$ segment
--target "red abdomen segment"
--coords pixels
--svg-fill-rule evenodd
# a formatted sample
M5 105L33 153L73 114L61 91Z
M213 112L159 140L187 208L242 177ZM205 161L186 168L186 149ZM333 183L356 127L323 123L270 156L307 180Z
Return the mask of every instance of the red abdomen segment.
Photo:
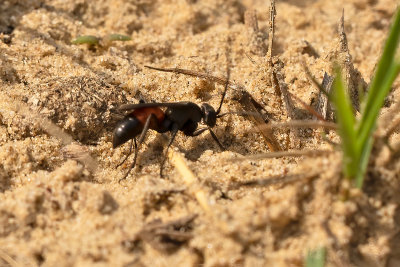
M136 109L129 115L134 117L138 120L144 125L145 124L148 117L152 114L154 114L157 120L157 122L153 121L151 121L150 126L151 129L157 129L159 124L164 120L165 116L164 112L159 108L157 107L144 107L142 108Z

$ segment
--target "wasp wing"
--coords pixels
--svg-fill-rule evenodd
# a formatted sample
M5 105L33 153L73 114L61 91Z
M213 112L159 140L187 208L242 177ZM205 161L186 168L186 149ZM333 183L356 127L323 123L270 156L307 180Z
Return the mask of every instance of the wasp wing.
M156 103L158 102L152 103L147 103L129 104L125 104L118 107L118 110L121 111L128 111L142 108L151 107L169 107L173 108L184 107L188 105L188 103L192 103L191 102L185 101L181 102L177 102L165 103Z

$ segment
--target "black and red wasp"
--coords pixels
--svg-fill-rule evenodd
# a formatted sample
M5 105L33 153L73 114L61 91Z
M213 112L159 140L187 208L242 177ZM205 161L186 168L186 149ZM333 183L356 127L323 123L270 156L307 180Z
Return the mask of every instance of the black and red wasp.
M182 131L187 136L197 136L208 130L213 138L221 149L226 150L211 129L216 125L216 120L226 114L220 114L222 105L225 97L228 86L228 82L226 82L219 106L217 110L207 103L202 103L201 106L189 101L166 103L146 103L142 100L137 104L129 104L123 105L118 108L121 111L128 111L129 113L117 124L113 134L113 148L115 149L128 141L133 140L135 148L133 162L125 175L120 181L126 178L129 174L131 170L135 167L138 151L145 138L147 132L150 128L160 133L171 132L171 136L160 167L160 176L163 177L163 167L167 158L168 150L177 135L178 131ZM118 166L122 165L132 152L132 142L131 144L130 151L122 162ZM205 127L198 128L201 121ZM156 70L157 68L145 66ZM136 137L140 135L137 143ZM164 112L161 108L166 108ZM229 70L228 72L228 79L229 81Z

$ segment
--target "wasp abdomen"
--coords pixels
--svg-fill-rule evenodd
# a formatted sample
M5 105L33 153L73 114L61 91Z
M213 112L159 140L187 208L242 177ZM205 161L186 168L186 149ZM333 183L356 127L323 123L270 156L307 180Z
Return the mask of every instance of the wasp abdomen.
M136 118L131 116L126 116L125 118L118 123L114 131L113 136L113 148L115 148L121 145L140 134L142 130L142 126L139 126L143 123Z

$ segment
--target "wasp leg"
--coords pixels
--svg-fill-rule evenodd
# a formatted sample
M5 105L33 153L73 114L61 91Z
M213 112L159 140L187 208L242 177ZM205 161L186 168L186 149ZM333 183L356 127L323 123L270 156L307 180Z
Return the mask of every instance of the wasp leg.
M175 122L172 126L171 132L172 132L171 138L165 152L164 158L162 162L161 161L160 170L160 177L163 177L162 171L165 164L166 160L168 156L168 152L169 148L172 144L177 134L179 129L177 124Z
M144 140L147 132L149 129L151 120L156 118L154 114L151 114L147 119L140 136L138 141L138 145L136 147L136 139L135 142L135 147L134 158L132 163L130 167L124 176L124 177L119 180L119 182L120 182L125 179L129 174L131 170L135 167L138 153L138 151Z
M206 128L202 128L195 130L192 134L191 132L190 136L197 136L201 134L205 131L208 130L208 127L204 127Z
M191 134L191 136L197 136L203 133L204 131L209 130L210 133L212 137L216 142L222 151L224 151L226 150L222 144L220 142L215 134L210 127L204 127L206 128L202 128L198 129Z
M222 151L223 151L227 150L225 148L220 142L215 134L212 130L213 129L209 128L208 129L212 137L216 142Z
M133 138L131 141L130 148L128 153L125 157L123 161L116 166L116 168L117 168L123 164L128 158L132 153L133 141L135 145L135 151L137 148L136 138Z

